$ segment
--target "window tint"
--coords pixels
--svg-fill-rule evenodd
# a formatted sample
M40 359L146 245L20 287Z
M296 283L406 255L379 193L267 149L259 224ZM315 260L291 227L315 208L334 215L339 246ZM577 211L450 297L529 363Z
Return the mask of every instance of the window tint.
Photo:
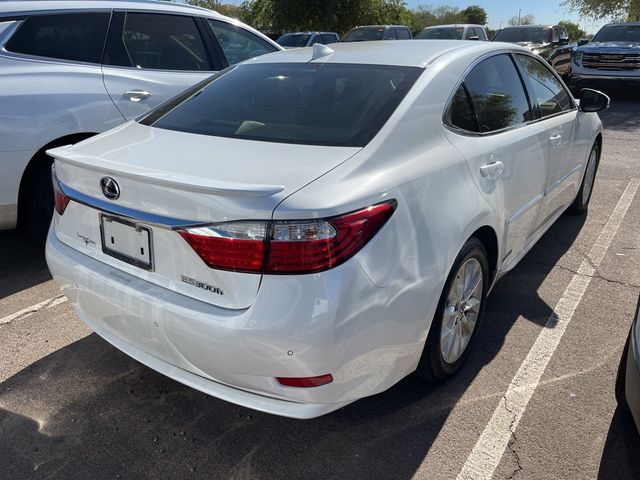
M601 28L592 40L592 43L603 42L630 42L628 43L640 42L640 25L635 24L627 25L623 24L619 25L612 24L614 25L607 25Z
M454 96L447 115L447 120L451 125L470 132L478 132L478 127L472 108L471 103L466 91L465 87L461 85Z
M322 42L325 44L337 43L338 39L335 34L322 34Z
M284 34L276 40L278 44L284 47L293 47L293 48L306 46L309 40L310 36L309 34Z
M526 73L526 78L531 95L535 100L539 107L540 113L543 117L569 110L573 108L573 102L566 91L557 79L541 61L526 55L517 55L518 62L523 66Z
M386 40L396 40L398 39L397 34L395 29L391 28L390 28L386 30L384 38Z
M554 42L558 42L560 37L559 36L559 32L557 28L553 28L552 31L552 36L551 41Z
M155 127L206 135L273 142L338 146L365 146L385 123L422 72L420 68L408 67L327 63L293 63L289 64L251 64L241 65L218 77L205 86L194 90L190 97L169 110L164 116L151 115L142 122Z
M30 17L26 19L19 29L6 45L6 49L13 52L52 58L93 63L100 63L110 16L110 13L84 13L80 14L46 15Z
M529 42L541 44L550 40L550 33L551 29L546 27L509 27L498 31L492 41L509 42Z
M362 41L383 40L385 32L385 27L356 27L345 34L343 38L342 37L342 42L355 42Z
M416 39L446 39L457 40L462 39L463 33L463 27L444 27L440 28L434 27L427 27L420 32L416 37Z
M569 39L568 34L565 28L560 28L559 31L559 36L561 40L567 40Z
M127 13L124 25L122 38L130 64L123 64L124 58L120 58L116 63L113 58L105 58L105 62L122 66L131 66L141 69L175 70L198 71L211 71L213 68L194 19L190 17L172 15L137 13Z
M408 30L406 29L396 29L397 35L398 35L398 39L404 40L407 39L411 39L411 36Z
M240 27L228 23L215 20L209 20L209 23L215 34L219 42L229 64L232 65L257 56L277 51L275 47L257 36Z
M499 130L523 123L532 119L530 108L520 78L512 61L507 55L499 55L488 58L480 63L469 73L464 82L471 96L481 132L489 132Z
M478 36L478 39L484 41L488 40L484 30L481 28L477 28L477 27L473 30L475 30L475 35Z
M464 39L467 40L476 35L474 29L470 27L468 27L465 34Z

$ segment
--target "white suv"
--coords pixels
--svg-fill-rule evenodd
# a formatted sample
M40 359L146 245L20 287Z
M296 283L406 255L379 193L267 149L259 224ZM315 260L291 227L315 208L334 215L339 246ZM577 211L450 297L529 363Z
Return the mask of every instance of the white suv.
M207 9L161 2L91 1L10 1L0 3L0 230L14 228L18 222L34 235L44 240L53 209L50 170L52 159L44 153L50 148L74 143L133 119L164 102L190 86L229 66L249 58L283 49L258 31Z

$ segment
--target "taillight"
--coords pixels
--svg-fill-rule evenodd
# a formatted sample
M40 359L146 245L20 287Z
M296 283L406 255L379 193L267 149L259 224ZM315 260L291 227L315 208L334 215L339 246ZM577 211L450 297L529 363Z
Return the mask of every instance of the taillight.
M58 182L57 178L53 169L52 170L52 178L54 198L54 203L56 212L60 215L63 215L65 211L70 200L70 198L63 193L60 188Z
M323 271L340 265L356 254L375 235L391 216L396 206L396 201L392 200L340 216L317 220L287 221L247 221L231 222L205 227L184 230L179 233L210 268L242 272L277 274L303 274Z

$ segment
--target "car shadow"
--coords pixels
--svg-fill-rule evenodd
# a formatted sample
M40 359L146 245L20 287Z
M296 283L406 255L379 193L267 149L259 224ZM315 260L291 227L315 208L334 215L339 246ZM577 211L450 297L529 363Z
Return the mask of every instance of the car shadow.
M18 229L9 231L0 231L0 299L47 281L52 278L47 267L44 255L44 246L40 243L34 241Z
M623 132L636 133L640 128L640 94L630 89L625 90L615 89L602 90L611 97L611 101L610 108L599 114L604 126L606 130L623 131Z
M634 479L640 479L640 436L632 418L629 412L623 411L619 406L615 412L611 422L605 443L598 476L598 480L618 480L627 478Z
M321 418L304 421L283 418L248 410L197 392L144 367L93 334L48 355L6 380L0 388L0 470L4 478L18 479L57 478L73 479L154 478L255 478L278 479L412 478L430 449L455 405L481 370L501 350L506 335L520 317L544 326L553 309L537 295L538 287L574 241L585 221L584 217L563 216L514 270L498 283L488 301L486 321L465 367L453 380L441 385L429 385L411 375L384 393L365 398Z

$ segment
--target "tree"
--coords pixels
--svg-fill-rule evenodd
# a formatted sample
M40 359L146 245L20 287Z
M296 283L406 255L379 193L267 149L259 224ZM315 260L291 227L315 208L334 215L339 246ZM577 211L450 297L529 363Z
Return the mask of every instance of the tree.
M569 36L569 41L576 41L582 38L586 38L587 34L585 31L579 28L579 25L567 20L563 20L557 23L564 27L567 32Z
M525 14L527 15L519 16L515 16L511 17L508 21L508 24L512 26L523 25L532 25L535 23L535 19L534 15L530 14Z
M487 13L484 8L478 5L471 5L459 13L463 18L465 23L484 25L487 23Z
M640 0L564 0L562 4L566 7L579 11L581 15L587 17L595 19L618 18L626 18L633 21L640 20Z

